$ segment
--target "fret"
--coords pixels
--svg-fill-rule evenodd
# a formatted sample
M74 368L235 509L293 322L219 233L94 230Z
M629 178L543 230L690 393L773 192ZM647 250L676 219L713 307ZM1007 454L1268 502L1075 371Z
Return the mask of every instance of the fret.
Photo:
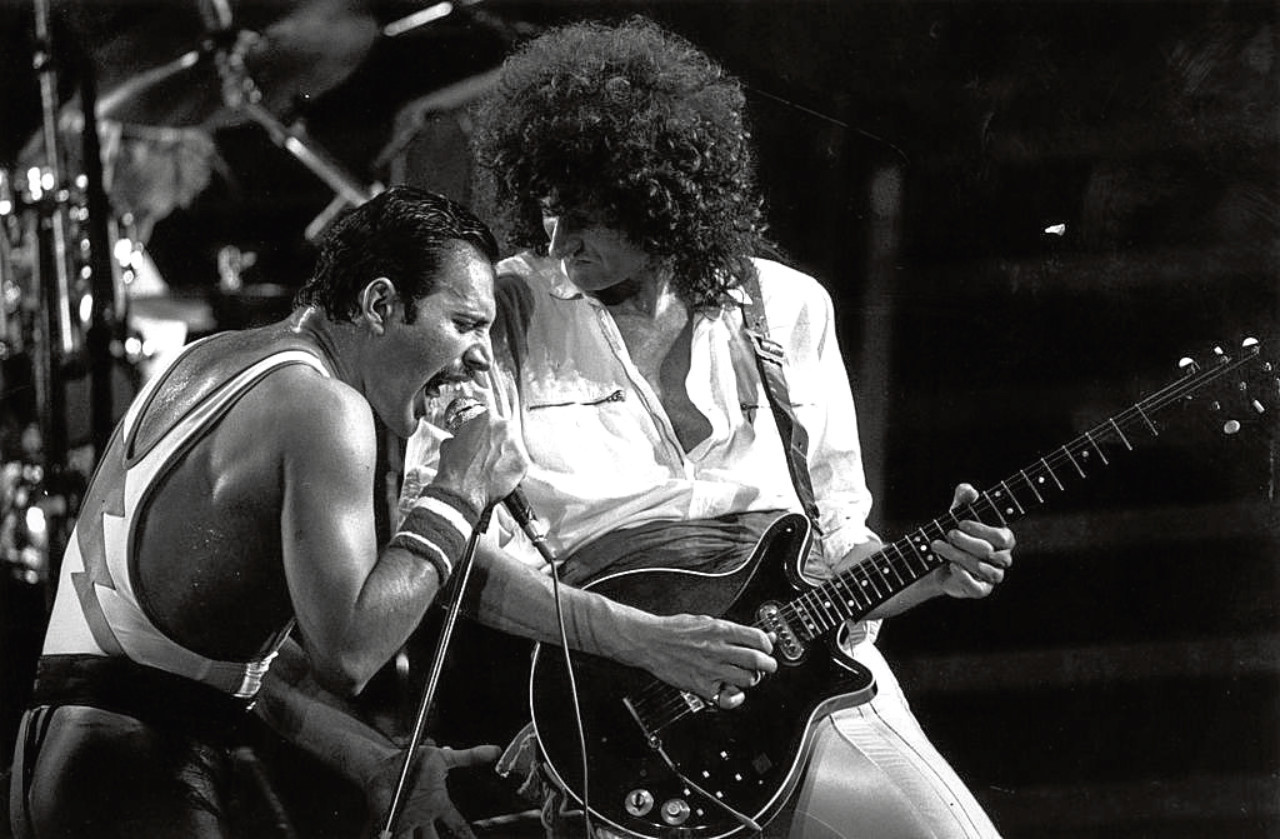
M1040 457L1040 462L1053 480L1055 484L1060 491L1065 491L1064 487L1044 457Z
M1034 483L1027 474L1025 470L1020 470L1020 474L1031 490L1038 503L1043 504L1045 503L1043 498L1035 486Z
M1118 425L1113 418L1109 420L1111 425L1116 431L1128 451L1132 451L1133 447L1123 433Z
M1106 457L1105 454L1094 439L1090 432L1086 432L1084 436L1088 442L1092 445L1093 449L1097 451L1099 457L1104 465L1109 465L1109 462Z
M1159 431L1143 410L1140 404L1135 406L1135 408L1151 432L1153 437L1159 437Z
M858 601L858 590L848 584L849 571L838 575L832 580L832 584L837 587L843 587L845 594L845 598L849 613L848 617L852 617L860 611L865 609L869 610L870 602L864 605Z
M1006 507L1004 511L1006 515L1011 516L1016 512L1021 515L1025 515L1025 511L1014 495L1012 491L1004 481L1001 481L999 486L1003 488L1003 493L1013 504L1012 508ZM1001 490L997 490L992 494L996 497L1002 496Z
M1003 527L1009 525L1009 521L1005 520L1005 515L1000 512L1000 507L991 501L991 493L987 493L982 496L987 502L987 506L991 507L991 511L995 512L997 519L1000 519L1000 526ZM977 521L982 521L979 516Z
M920 558L914 551L909 553L903 552L896 542L889 546L902 560L911 573L917 576L918 578L932 569L929 563ZM918 571L911 565L910 558L914 555L923 568L923 571Z
M893 564L886 555L884 562L878 566L881 576L889 583L891 588L900 588L904 586L906 582ZM896 586L888 575L891 570L893 572L893 576L897 581Z
M926 566L932 569L936 565L929 560L933 555L933 551L927 534L926 534L922 528L914 533L908 543L913 551L921 560Z
M1075 468L1082 478L1088 477L1072 455L1069 448L1065 447L1062 450Z
M792 610L804 629L808 631L810 637L815 637L817 633L816 628L816 624L804 601L804 596L791 601Z
M820 629L824 632L836 624L838 620L832 618L831 612L832 608L832 604L829 599L822 596L823 592L820 586L810 591L805 594L806 599L811 600L814 606L819 610L817 613L823 620Z
M876 572L875 566L864 563L861 565L864 574L870 582L872 590L874 590L877 597L881 600L885 599L893 593L892 586L889 585L889 581Z
M853 617L857 614L857 609L854 603L846 600L845 593L841 588L836 578L832 578L820 587L827 593L827 598L840 621L846 620Z
M863 591L867 593L872 602L875 602L883 597L882 593L875 585L874 579L868 574L863 566L859 565L855 570L861 576L857 581Z

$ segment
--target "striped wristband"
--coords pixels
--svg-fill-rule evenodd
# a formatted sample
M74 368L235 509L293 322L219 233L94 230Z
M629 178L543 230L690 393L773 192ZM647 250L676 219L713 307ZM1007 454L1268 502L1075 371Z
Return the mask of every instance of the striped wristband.
M415 501L389 544L401 548L432 564L435 568L442 586L447 582L452 571L454 559L461 556L467 541L479 521L479 514L463 496L452 491L428 485Z

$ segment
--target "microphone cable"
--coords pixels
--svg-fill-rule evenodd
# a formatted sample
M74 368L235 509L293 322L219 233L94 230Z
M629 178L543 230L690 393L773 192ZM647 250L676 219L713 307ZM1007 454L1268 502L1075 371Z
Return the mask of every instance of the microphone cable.
M585 839L593 839L590 802L589 764L585 731L580 705L575 673L568 641L561 594L560 566L554 554L546 543L546 531L523 496L519 495L508 499L509 506L520 506L519 515L512 515L520 524L521 528L548 566L552 584L553 598L562 654L569 685L571 703L577 732L582 774L582 799Z

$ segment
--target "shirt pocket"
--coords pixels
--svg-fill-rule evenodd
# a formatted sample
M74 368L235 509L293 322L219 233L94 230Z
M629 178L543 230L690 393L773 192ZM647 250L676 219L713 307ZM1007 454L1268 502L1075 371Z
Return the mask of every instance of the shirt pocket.
M555 384L526 391L524 416L526 446L533 461L545 469L584 477L617 468L622 459L634 454L640 441L648 436L638 425L629 394L620 387L598 383L581 382Z

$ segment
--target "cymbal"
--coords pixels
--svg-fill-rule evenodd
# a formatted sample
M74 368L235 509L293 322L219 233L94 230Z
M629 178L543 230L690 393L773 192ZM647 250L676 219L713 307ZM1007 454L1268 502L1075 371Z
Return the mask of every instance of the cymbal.
M130 77L99 96L99 117L130 124L176 127L202 126L216 119L221 125L239 120L224 91L224 82L249 81L261 106L276 114L289 113L299 102L316 98L344 81L363 61L379 33L374 17L339 0L322 0L305 4L267 26L261 33L239 28L210 34L178 57ZM228 58L234 71L228 80L218 69L218 55Z

